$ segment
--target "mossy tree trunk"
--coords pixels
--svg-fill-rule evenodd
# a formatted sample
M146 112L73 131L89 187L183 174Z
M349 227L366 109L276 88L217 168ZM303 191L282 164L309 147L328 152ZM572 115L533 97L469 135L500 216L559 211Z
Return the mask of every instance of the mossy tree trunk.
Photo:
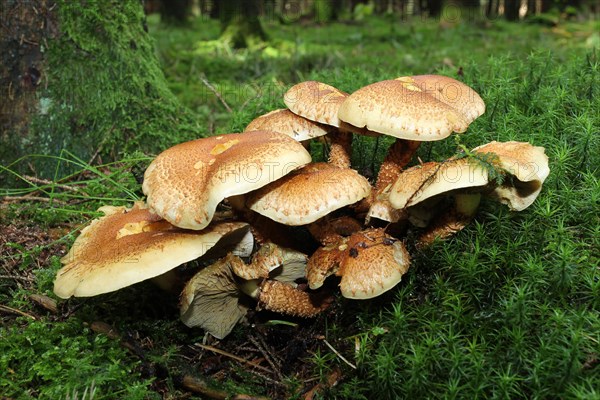
M261 46L267 40L267 36L259 20L259 14L260 6L258 0L226 0L219 3L220 18L222 31L220 39L235 48L249 48Z
M36 153L55 155L66 149L85 160L98 156L113 160L133 151L157 152L178 142L198 137L202 133L190 112L181 105L168 88L148 33L141 1L113 1L108 8L105 2L93 1L82 7L79 1L59 0L9 1L2 2L0 52L4 56L0 74L1 110L2 144L0 148L0 163L6 164L25 154ZM52 165L38 167L50 170Z

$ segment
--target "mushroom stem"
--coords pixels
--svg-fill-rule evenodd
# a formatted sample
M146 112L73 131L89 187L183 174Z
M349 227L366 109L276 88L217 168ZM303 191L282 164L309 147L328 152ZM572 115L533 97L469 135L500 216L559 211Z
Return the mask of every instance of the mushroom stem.
M329 134L330 142L330 148L328 162L330 164L340 168L351 168L351 159L352 133L339 130Z
M404 168L410 161L422 142L400 139L396 139L389 149L387 154L383 162L380 167L375 186L369 199L367 221L372 217L374 217L391 222L396 222L402 218L402 212L392 207L389 201L389 192L391 188Z
M245 280L238 284L240 291L252 298L258 300L260 292L260 283L263 279L252 279L250 280Z
M316 296L300 290L286 283L272 280L267 280L262 283L260 292L258 297L259 307L272 311L294 316L304 317L306 318L313 317L323 311L328 307L330 302L325 299L320 299Z
M417 243L417 247L426 247L432 244L436 238L445 239L451 236L462 229L472 220L475 215L479 205L481 197L481 193L459 193L454 195L454 204L451 209L441 214L420 236Z

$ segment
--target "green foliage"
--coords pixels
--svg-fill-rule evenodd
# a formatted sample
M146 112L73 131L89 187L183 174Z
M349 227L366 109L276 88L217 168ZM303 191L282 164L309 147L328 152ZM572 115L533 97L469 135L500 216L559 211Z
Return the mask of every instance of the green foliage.
M98 336L89 331L78 319L73 319L68 323L57 324L46 321L32 321L22 318L19 323L0 330L0 368L4 371L0 378L0 391L5 396L16 399L45 398L59 399L68 398L80 398L87 390L89 400L93 391L93 399L114 398L143 399L159 397L148 391L149 381L141 379L138 362L133 361L119 345L105 336Z

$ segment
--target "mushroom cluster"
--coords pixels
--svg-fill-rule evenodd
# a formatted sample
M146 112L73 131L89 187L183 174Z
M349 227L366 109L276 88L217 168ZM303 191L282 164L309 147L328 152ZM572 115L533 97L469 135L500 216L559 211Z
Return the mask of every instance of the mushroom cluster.
M408 168L421 142L440 140L467 130L469 124L485 112L484 100L471 88L452 78L430 74L379 81L348 94L322 82L302 82L290 88L283 98L288 109L274 110L253 120L242 133L227 134L181 143L163 152L147 167L142 188L147 200L129 208L105 206L100 209L105 215L86 226L62 261L64 265L57 273L54 290L58 297L91 296L109 292L151 278L163 288L180 291L181 320L190 327L199 326L217 338L224 338L252 307L299 317L314 317L327 308L331 301L331 285L324 285L325 281L338 279L342 297L369 300L395 287L411 266L406 245L408 231L417 233L416 247L430 245L435 239L444 239L466 226L475 214L482 197L498 200L519 212L533 203L550 171L544 149L524 142L489 143L443 161L420 162ZM389 136L394 138L374 183L351 168L352 135ZM307 150L310 140L321 140L329 146L328 161L315 163ZM189 280L181 282L178 266L200 258L203 263Z

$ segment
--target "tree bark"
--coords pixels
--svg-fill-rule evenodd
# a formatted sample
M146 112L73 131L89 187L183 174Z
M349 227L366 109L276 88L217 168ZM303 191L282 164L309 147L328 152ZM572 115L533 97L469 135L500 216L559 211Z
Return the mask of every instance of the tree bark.
M192 0L161 0L161 5L160 9L161 21L173 23L184 23L188 19L191 14L192 6Z
M519 13L520 1L518 0L505 0L505 19L509 21L517 21L519 18Z
M145 152L158 152L178 142L195 138L201 135L201 130L191 113L181 105L168 88L148 33L141 1L111 2L110 8L103 2L89 0L83 8L80 1L62 0L43 0L11 1L3 0L0 6L0 54L4 55L0 69L0 91L2 95L0 105L0 125L1 129L0 164L7 164L26 154L58 155L65 149L86 161L101 157L105 160L121 158L123 154L139 150ZM38 157L25 164L30 171L48 177L56 166L56 162L43 161Z
M220 3L220 16L222 31L220 39L226 42L232 47L237 48L255 47L260 45L267 40L267 36L259 20L259 0L227 0Z

